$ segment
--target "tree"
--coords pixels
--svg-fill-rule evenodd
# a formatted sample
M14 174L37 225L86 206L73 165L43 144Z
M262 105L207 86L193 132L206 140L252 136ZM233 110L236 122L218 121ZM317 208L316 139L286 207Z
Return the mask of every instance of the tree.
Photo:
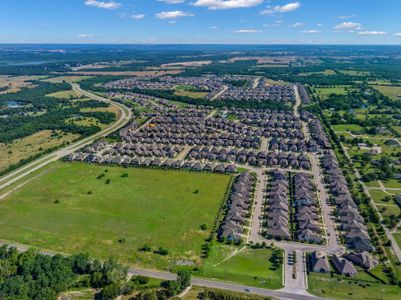
M118 282L114 282L106 286L102 289L101 295L102 299L106 300L110 300L114 299L120 295L121 289L121 284Z
M181 289L182 291L191 285L191 272L187 270L179 270L177 276L177 281L179 282Z

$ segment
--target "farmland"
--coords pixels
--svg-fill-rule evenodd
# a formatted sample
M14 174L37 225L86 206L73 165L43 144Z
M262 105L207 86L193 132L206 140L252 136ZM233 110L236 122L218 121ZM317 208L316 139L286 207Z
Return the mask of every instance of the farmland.
M12 195L0 204L0 235L2 239L68 253L87 251L93 256L105 258L112 255L131 265L136 265L166 269L178 260L183 260L196 264L200 263L200 255L202 242L209 234L208 230L200 230L201 224L207 224L209 229L217 215L219 207L224 197L230 176L170 171L152 170L72 164L59 163L57 167ZM167 249L168 255L155 254L160 247ZM139 251L146 244L150 246L150 251Z

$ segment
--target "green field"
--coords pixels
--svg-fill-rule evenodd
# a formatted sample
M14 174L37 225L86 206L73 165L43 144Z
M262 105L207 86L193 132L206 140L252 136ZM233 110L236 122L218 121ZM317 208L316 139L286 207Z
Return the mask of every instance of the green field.
M320 87L314 88L316 95L322 97L323 99L327 97L328 95L332 94L345 95L348 93L347 90L352 90L351 86L343 85L338 85L340 86L328 87Z
M317 296L339 300L400 300L401 290L398 286L393 286L371 283L367 283L362 281L333 278L330 277L330 274L310 273L308 276L308 291L312 294Z
M397 86L379 85L373 85L372 87L379 91L384 95L390 98L395 99L401 100L401 97L399 97L401 94L401 86Z
M333 130L337 132L337 131L340 132L346 131L357 132L363 131L365 129L361 126L356 124L341 124L337 125L332 125Z
M215 245L212 249L210 256L205 262L203 267L201 276L227 281L236 282L247 285L272 289L278 289L282 287L282 264L279 264L278 268L273 268L273 264L270 260L273 253L273 249L253 249L247 248L240 252L236 253L236 251L240 251L241 247L237 247L224 245ZM280 250L280 255L282 258L282 253Z
M393 233L393 236L397 243L400 248L401 246L401 232L396 232L398 233Z
M199 264L202 244L210 232L200 230L201 224L207 224L209 229L214 221L230 180L229 176L204 173L113 167L96 165L59 163L56 168L11 195L0 203L0 239L68 253L73 253L85 251L94 256L104 258L112 255L131 265L139 265L145 267L167 268L176 264L177 260ZM152 252L160 247L169 250L165 256ZM139 251L146 243L153 249L149 252ZM122 177L125 172L129 177ZM100 174L104 174L102 178L98 179Z

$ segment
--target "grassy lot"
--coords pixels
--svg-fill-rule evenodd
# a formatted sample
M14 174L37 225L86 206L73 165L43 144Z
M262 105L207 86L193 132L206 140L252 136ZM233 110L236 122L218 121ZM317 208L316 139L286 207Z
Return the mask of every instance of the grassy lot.
M73 90L69 90L65 91L62 91L50 94L49 94L46 96L58 98L61 99L75 99L79 98L82 94L79 93Z
M369 182L365 182L365 185L368 187L377 187L377 188L381 186L379 185L378 181L371 181Z
M359 132L364 130L365 129L361 126L357 124L340 124L338 125L332 125L333 130L337 132L338 131L344 131Z
M352 76L370 76L371 73L366 71L350 70L340 70L341 73Z
M393 233L393 236L397 243L400 248L401 246L401 232L396 232L398 233Z
M210 256L205 262L200 275L203 276L231 282L237 282L242 284L271 289L278 289L282 287L282 264L276 269L273 268L273 264L269 260L273 253L273 249L250 249L248 248L238 253L230 258L230 256L234 254L242 248L240 247L216 244L212 249Z
M205 98L206 97L208 93L206 92L196 92L184 90L178 90L174 92L175 95L180 96L185 96L197 99Z
M52 135L52 131L48 130L44 130L24 138L16 140L14 142L6 144L0 143L0 171L5 169L19 162L20 160L29 158L31 156L64 143L70 142L78 138L79 135L70 134L58 132L57 131L58 135Z
M401 211L399 207L392 198L389 202L384 200L386 196L390 196L391 198L391 195L389 195L380 190L370 190L369 192L377 206L379 211L384 217L393 215L398 216L401 212Z
M201 224L206 224L210 227L216 216L230 179L229 176L204 173L113 167L109 167L97 165L60 163L58 167L11 195L0 203L0 239L8 240L39 247L69 253L85 251L94 256L104 258L112 255L133 266L153 267L166 269L180 260L196 263L200 263L201 246L210 232L200 230ZM160 246L169 251L167 256L154 253ZM138 251L146 244L152 248L151 252ZM122 177L125 172L128 177Z
M205 290L214 291L218 291L215 289L206 289L202 287L197 286L193 286L191 289L185 296L181 297L182 300L196 300L203 299L207 300L210 298L202 298L202 296ZM225 291L225 293L230 293L230 295L234 295L237 297L243 300L256 300L267 299L271 299L270 297L266 297L258 296L250 294L242 293L237 292ZM233 299L231 298L224 298L227 299Z
M390 179L388 180L384 180L382 181L385 187L388 188L400 188L401 190L401 180Z
M309 287L308 291L312 294L317 296L330 298L338 300L358 300L362 299L367 300L400 300L401 288L398 287L372 283L365 283L361 281L356 281L343 279L331 278L329 274L311 273L308 276L308 283Z
M372 87L379 91L386 96L390 98L395 99L401 100L401 97L397 97L400 95L401 95L401 86L396 86L378 85L373 85Z
M9 87L6 91L0 92L0 94L9 93L14 93L19 91L24 87L28 87L32 86L31 80L38 80L44 78L46 78L46 76L14 76L16 77L10 76L0 75L0 88L5 87Z
M347 89L352 90L350 86L344 85L339 85L341 86L329 87L323 87L315 88L316 94L321 97L324 98L331 94L345 95L348 93L347 90Z
M53 83L58 83L63 82L63 81L76 83L87 79L93 78L93 76L61 76L57 77L54 77L43 80L45 81Z
M318 72L307 72L298 74L298 76L308 76L323 75L327 76L328 75L334 75L337 73L333 70L329 69L326 70Z
M205 98L209 92L197 91L195 87L190 85L180 85L175 87L175 91L174 94L178 96L184 96L193 98L198 99Z
M91 117L80 117L76 119L67 119L66 122L68 124L70 123L82 126L98 126L102 129L108 126L107 124L102 124L98 119Z

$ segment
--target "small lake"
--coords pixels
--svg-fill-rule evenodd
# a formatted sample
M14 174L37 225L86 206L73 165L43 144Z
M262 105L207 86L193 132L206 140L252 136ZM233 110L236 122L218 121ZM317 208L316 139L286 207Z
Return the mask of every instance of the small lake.
M12 101L7 101L6 103L6 107L10 109L11 107L11 109L14 108L19 108L23 106L23 104L19 102L15 101L14 101L10 100Z

